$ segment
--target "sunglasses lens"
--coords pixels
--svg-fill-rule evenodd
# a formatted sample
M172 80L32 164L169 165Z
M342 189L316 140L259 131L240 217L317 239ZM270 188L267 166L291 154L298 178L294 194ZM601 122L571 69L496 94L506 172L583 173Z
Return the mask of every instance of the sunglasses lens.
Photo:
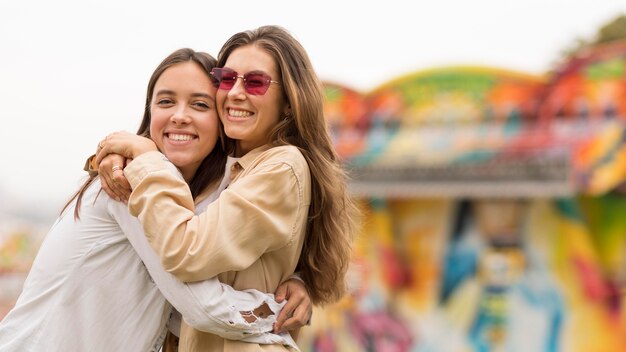
M222 73L222 77L221 82L219 87L220 89L229 90L233 87L236 82L237 78L237 74L235 71L229 70L224 70L223 68Z
M248 93L254 95L261 95L265 94L269 87L271 79L268 75L258 72L251 72L244 75L245 83L245 88Z
M220 84L221 78L221 71L220 71L217 69L212 69L214 70L210 71L210 78L212 85L216 88L218 88Z
M232 70L221 68L214 68L211 72L211 79L214 86L220 89L226 90L230 90L234 85L237 79L237 73Z

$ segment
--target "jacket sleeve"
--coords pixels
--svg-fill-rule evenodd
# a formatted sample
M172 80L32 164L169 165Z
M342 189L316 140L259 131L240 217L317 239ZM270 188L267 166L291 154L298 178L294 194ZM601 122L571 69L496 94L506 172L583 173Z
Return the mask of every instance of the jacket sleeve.
M263 254L291 244L295 235L296 220L307 208L302 206L303 201L302 180L289 163L273 159L257 166L249 173L239 178L220 194L219 199L209 205L205 211L198 215L193 212L193 201L187 184L168 171L172 164L154 152L144 154L131 162L124 171L133 188L128 207L132 215L137 216L142 224L149 242L160 258L165 269L184 281L196 281L213 277L223 272L243 270L260 258Z
M284 304L279 304L274 301L273 295L262 293L253 289L242 291L234 290L231 286L221 283L215 278L194 283L184 284L163 269L156 254L149 245L139 222L129 214L124 204L110 200L108 205L109 211L124 233L135 251L142 260L154 283L170 304L180 312L188 324L196 329L213 333L228 339L252 341L259 343L266 343L285 338L278 335L262 336L271 331L277 315ZM245 311L252 311L266 303L275 314L264 317L256 317L256 322L248 323L240 312ZM290 344L286 339L283 343Z

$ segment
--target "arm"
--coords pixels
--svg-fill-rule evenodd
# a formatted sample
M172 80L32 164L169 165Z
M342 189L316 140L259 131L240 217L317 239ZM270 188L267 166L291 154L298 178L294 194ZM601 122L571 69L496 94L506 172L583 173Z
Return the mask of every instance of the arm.
M296 226L297 220L307 216L310 193L309 172L304 159L300 154L286 153L273 155L273 159L256 167L252 171L236 180L204 212L197 216L193 212L193 200L185 182L173 176L170 171L172 165L159 153L146 153L134 159L124 170L134 190L128 203L131 214L138 217L152 246L157 252L165 269L184 281L192 281L212 277L222 272L243 270L265 253L290 245L296 234L304 230Z
M237 291L228 285L222 284L215 278L209 280L187 284L180 282L172 275L164 271L160 265L158 257L150 247L144 235L140 224L135 218L131 217L126 208L122 203L110 201L108 206L111 213L135 250L144 263L154 282L165 297L183 316L185 320L190 326L203 331L207 331L228 339L241 340L259 343L278 343L295 345L288 334L277 335L266 333L273 329L273 324L276 320L276 314L284 304L279 304L275 302L272 295L262 293L255 290Z
M277 300L282 302L282 296L290 300L278 317L275 329L278 331L282 329L289 330L300 327L309 322L312 312L312 305L305 286L294 279L280 285L277 290ZM291 179L295 176L298 186L296 192L290 192L290 196L294 194L299 207L297 216L306 216L310 199L310 182L308 168L304 159L298 151L296 159L287 158L295 164L301 163L300 168L296 173L289 169L287 174ZM146 152L149 148L142 147L145 141L137 141L137 137L133 135L134 145L128 135L115 133L100 151L99 156L101 158L108 153L120 153L131 160ZM191 201L174 204L189 210L193 209ZM268 187L271 196L282 204L287 198L277 197ZM201 280L203 277L194 277L194 272L189 272L188 281ZM189 192L185 185L179 195L183 199ZM147 172L163 172L163 165ZM257 232L255 237L262 241L267 241ZM171 184L160 185L167 189L172 189ZM274 183L285 190L280 180ZM167 214L162 214L161 219L172 218ZM261 197L263 202L272 197ZM253 179L251 183L255 183Z

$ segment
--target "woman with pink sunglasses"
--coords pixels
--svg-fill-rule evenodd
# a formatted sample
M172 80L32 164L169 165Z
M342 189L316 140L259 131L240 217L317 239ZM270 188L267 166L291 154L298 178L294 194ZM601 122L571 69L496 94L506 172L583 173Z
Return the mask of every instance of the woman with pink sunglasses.
M186 184L167 171L171 164L159 153L152 140L123 132L113 133L99 144L97 161L112 153L132 159L123 171L133 189L128 202L130 212L139 218L149 242L159 256L164 267L183 281L202 280L217 275L220 281L239 289L255 288L263 292L272 292L296 270L304 281L314 304L324 304L338 301L345 293L345 276L350 259L352 238L357 228L358 209L347 193L346 178L327 132L323 111L323 94L321 84L303 47L284 29L274 26L264 26L254 30L237 33L228 40L220 50L217 67L211 73L216 92L217 109L227 138L226 147L230 155L236 162L231 166L230 185L201 213L195 216L192 197ZM230 340L183 325L181 332L180 350L269 351L287 350L293 347L282 345L263 345ZM170 214L167 218L158 216L163 210Z

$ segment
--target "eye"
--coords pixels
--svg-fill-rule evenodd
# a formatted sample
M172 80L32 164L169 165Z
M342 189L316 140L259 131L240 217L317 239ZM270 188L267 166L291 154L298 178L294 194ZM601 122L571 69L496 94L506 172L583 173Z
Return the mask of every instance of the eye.
M192 105L193 106L200 110L207 110L211 108L211 107L208 103L201 101L196 101L198 102L193 102Z
M265 85L269 80L265 74L258 72L251 72L246 75L246 82L249 87L261 87Z
M160 98L156 103L157 105L162 107L166 106L170 106L174 104L174 102L172 99L166 98Z
M224 82L232 83L236 81L237 77L237 76L233 74L234 75L226 75L222 76L222 77L221 81Z
M264 85L264 81L261 78L255 77L251 78L246 80L248 86L253 87L260 87Z

